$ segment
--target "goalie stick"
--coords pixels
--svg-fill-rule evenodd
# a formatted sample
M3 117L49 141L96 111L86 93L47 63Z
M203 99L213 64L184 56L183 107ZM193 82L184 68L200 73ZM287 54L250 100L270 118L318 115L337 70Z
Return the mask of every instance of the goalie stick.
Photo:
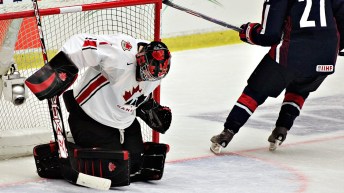
M237 27L219 20L215 19L200 13L178 5L173 3L169 0L163 0L163 2L164 4L174 8L188 13L197 17L199 17L201 18L217 24L222 26L233 30L239 32L241 31L241 28Z
M56 141L59 147L59 159L61 167L61 172L63 177L68 181L75 184L82 186L103 190L109 190L111 185L111 180L84 174L77 171L71 166L68 154L66 135L59 100L58 96L54 96L52 99L48 99L48 103L55 141ZM32 0L38 30L44 63L46 65L48 62L48 58L44 40L39 10L37 0Z

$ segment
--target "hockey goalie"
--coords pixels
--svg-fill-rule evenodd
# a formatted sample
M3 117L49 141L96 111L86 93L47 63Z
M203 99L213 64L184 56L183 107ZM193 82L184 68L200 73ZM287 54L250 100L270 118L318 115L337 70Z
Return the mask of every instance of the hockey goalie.
M155 41L151 42L136 39L130 36L120 34L116 35L104 35L78 34L67 40L60 50L58 54L54 57L43 67L26 79L25 83L32 92L41 100L48 99L62 94L69 115L68 121L74 142L69 142L68 148L72 166L80 172L90 175L111 179L111 186L125 186L134 181L160 180L163 175L166 154L169 149L169 145L151 142L143 142L140 125L137 119L138 116L153 129L162 134L169 129L172 117L170 107L162 106L152 98L152 92L160 85L161 81L169 72L171 55L165 43ZM45 178L61 178L56 143L35 146L34 153L38 174ZM73 89L67 90L73 83L78 75L78 71L85 68L87 69Z

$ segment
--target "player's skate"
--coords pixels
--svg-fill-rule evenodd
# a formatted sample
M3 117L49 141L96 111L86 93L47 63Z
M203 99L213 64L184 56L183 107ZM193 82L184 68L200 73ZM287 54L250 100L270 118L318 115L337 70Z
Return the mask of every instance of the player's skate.
M225 129L218 135L213 136L210 140L212 143L210 149L213 153L218 154L221 152L222 148L222 147L226 147L228 144L232 139L234 135L234 132L231 130Z
M276 150L279 145L281 145L286 138L288 130L287 128L283 127L277 127L271 132L273 133L269 136L268 140L270 143L270 145L269 150L272 151Z

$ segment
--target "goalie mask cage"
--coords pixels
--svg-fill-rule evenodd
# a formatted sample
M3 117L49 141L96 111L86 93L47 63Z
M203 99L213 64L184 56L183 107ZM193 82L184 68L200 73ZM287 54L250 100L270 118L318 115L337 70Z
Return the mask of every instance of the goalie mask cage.
M121 33L129 35L139 39L151 40L160 40L160 13L162 5L162 0L114 0L110 1L98 0L43 0L38 2L40 13L44 38L49 60L54 56L68 38L76 34L82 33L97 34L108 34ZM16 106L0 97L0 159L4 159L32 154L32 149L35 145L48 142L53 139L53 133L47 100L40 101L28 90L28 97L23 105ZM22 76L28 77L38 69L44 65L35 16L31 0L23 0L17 2L14 0L0 1L0 56L2 51L4 56L12 57L11 54L6 54L9 48L14 50L13 58L19 69ZM159 141L159 134L153 131L141 121L143 140L157 142ZM68 114L60 96L61 107L66 131L70 131L67 120ZM160 95L159 88L154 91L154 97L159 100ZM14 40L15 42L11 48L9 46ZM17 29L18 35L13 35ZM13 3L5 3L10 1Z

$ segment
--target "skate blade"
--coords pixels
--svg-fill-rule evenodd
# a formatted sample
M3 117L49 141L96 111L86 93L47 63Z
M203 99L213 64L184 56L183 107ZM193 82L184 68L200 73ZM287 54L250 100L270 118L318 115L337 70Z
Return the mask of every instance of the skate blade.
M276 150L278 146L282 144L282 141L281 140L277 140L276 138L275 143L270 142L269 150L271 151L275 151Z
M214 154L220 154L222 149L222 146L216 143L212 143L210 149Z

